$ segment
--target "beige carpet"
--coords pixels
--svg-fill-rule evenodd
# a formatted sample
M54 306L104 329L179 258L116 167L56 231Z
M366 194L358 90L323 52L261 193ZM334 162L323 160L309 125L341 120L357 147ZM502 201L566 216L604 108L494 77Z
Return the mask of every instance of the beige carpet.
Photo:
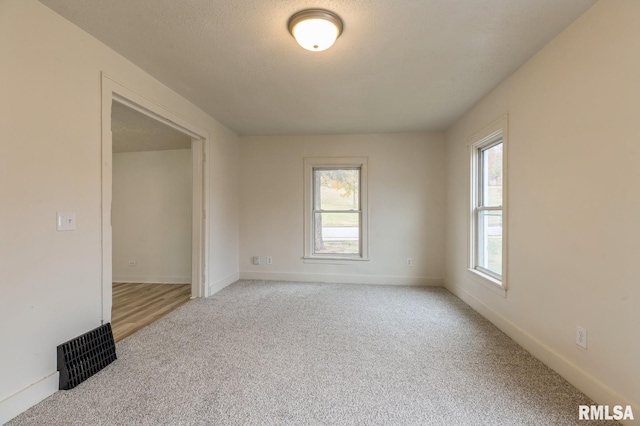
M425 425L588 425L608 423L578 421L578 405L592 402L446 290L433 288L240 281L208 299L194 300L117 344L118 360L73 390L58 392L8 424L13 425Z

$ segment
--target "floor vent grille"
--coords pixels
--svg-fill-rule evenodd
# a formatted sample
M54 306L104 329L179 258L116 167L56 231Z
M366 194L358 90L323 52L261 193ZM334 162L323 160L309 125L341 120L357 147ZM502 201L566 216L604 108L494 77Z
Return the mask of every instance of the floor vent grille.
M116 355L115 344L110 322L60 345L57 348L57 368L60 373L59 390L67 390L73 388L108 365L116 359Z

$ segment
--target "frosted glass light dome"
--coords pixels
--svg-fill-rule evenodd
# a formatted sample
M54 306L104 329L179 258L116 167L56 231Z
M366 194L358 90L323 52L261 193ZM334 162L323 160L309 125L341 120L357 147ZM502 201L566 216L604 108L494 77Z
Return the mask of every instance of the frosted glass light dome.
M322 51L327 49L332 46L341 33L343 26L341 19L335 13L321 9L308 9L297 13L292 16L289 21L289 30L300 46L310 51Z

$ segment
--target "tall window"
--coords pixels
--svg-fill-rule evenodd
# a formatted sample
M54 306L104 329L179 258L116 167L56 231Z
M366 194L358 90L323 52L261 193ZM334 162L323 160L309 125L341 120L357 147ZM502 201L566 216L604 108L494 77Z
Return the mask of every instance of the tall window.
M503 143L501 138L489 146L478 149L478 193L476 211L477 234L476 251L476 267L483 272L490 274L498 278L502 276L502 171Z
M471 186L472 190L471 249L470 268L493 283L504 287L505 231L504 196L505 176L506 118L485 131L483 136L475 139L471 146L472 162L472 179Z
M366 225L367 221L366 208L366 159L360 158L306 158L305 163L305 259L360 260L366 259Z

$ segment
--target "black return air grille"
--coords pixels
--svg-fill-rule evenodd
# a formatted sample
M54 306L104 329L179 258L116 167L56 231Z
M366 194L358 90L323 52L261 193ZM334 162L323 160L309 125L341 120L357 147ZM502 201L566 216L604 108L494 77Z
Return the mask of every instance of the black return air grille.
M115 344L110 322L62 344L57 347L57 368L60 373L59 390L67 390L73 388L108 365L116 359Z

